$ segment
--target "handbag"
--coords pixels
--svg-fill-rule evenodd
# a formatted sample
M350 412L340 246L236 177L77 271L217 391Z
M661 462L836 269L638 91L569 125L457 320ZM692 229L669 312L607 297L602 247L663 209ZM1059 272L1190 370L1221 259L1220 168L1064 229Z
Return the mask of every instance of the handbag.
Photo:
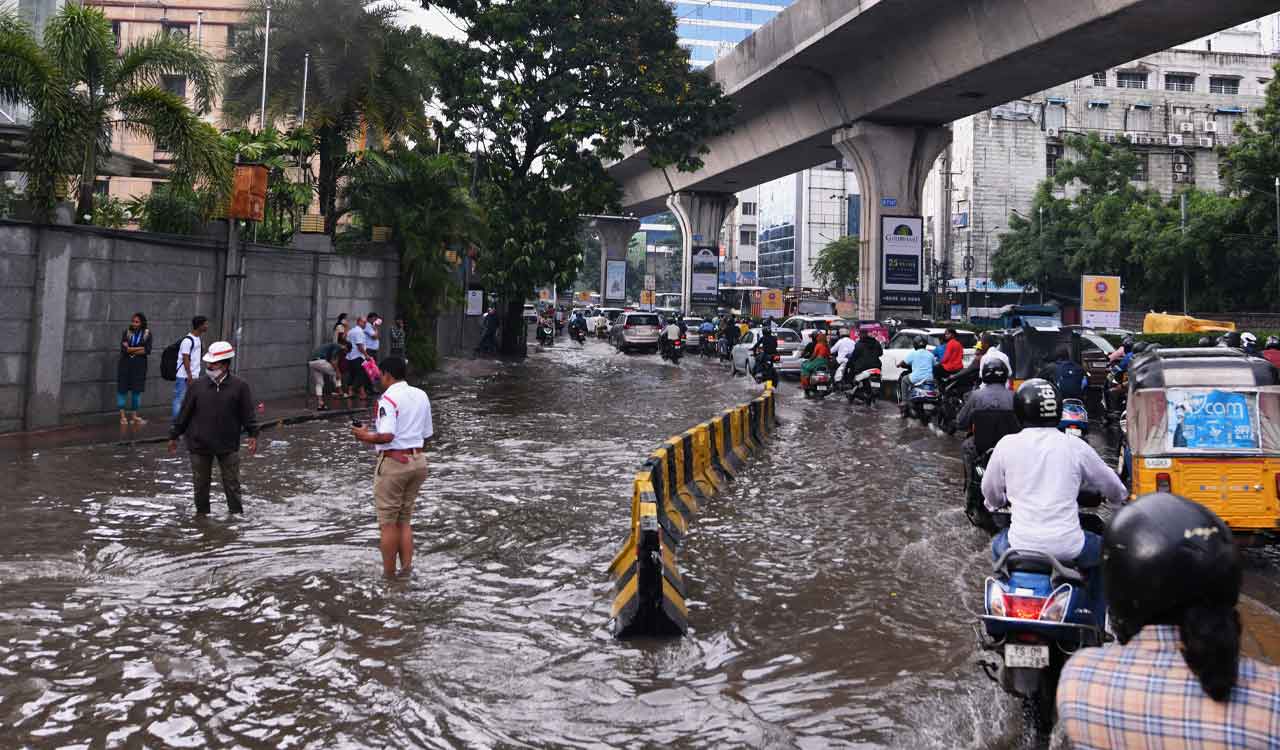
M363 361L362 366L371 383L377 383L381 377L381 372L375 361L371 358L365 358Z

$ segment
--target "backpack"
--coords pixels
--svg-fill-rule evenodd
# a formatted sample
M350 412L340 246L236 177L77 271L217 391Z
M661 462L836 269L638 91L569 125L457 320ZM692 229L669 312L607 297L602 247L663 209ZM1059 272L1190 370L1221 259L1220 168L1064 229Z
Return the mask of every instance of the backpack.
M1085 394L1082 385L1085 374L1084 369L1076 363L1071 361L1057 364L1056 387L1063 398L1080 398Z
M160 374L163 379L169 381L176 381L176 377L179 358L179 349L182 342L193 337L186 335L164 349L161 356L160 365Z

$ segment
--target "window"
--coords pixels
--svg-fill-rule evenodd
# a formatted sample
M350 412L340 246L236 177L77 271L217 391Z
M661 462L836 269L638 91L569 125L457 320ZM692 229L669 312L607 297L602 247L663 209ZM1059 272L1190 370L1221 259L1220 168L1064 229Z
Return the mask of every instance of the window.
M1059 132L1066 127L1066 107L1060 104L1050 103L1045 107L1044 122L1046 129L1055 129Z
M162 23L162 30L165 35L175 38L186 39L191 39L191 25L184 23L174 23L166 21Z
M744 202L742 205L742 214L746 216L753 216L757 214L756 203L752 202Z
M1090 101L1088 105L1086 126L1090 130L1105 130L1108 126L1108 118L1109 104L1104 101Z
M1141 152L1134 152L1137 159L1137 164L1134 176L1132 181L1139 182L1145 182L1149 181L1149 154L1145 151Z
M1239 95L1239 79L1235 78L1215 77L1210 77L1209 82L1210 93L1216 94Z
M1190 92L1194 91L1195 76L1184 74L1167 74L1165 77L1165 89L1169 91Z
M114 47L118 52L122 44L121 43L122 26L120 21L114 21L111 23L111 27L114 43Z
M227 37L226 48L229 50L235 47L240 33L240 27L233 25L229 25L227 28Z
M749 230L740 230L740 239L739 241L740 245L756 245L756 232Z
M1051 177L1056 175L1059 160L1063 157L1064 146L1060 144L1047 144L1046 149L1046 176Z
M175 95L182 99L186 99L186 78L182 76L164 75L161 78L161 85L164 90Z
M1148 131L1152 130L1152 108L1148 105L1133 105L1126 113L1125 131Z
M1147 89L1147 73L1143 72L1117 72L1116 86L1120 88L1139 89Z
M1092 74L1092 85L1095 87L1105 87L1107 84L1107 76L1106 72L1096 72Z

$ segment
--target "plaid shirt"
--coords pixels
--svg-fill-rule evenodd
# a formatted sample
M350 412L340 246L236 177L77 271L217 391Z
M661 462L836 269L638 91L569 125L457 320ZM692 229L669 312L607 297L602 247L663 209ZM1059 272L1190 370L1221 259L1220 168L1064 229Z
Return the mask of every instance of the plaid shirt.
M1072 656L1064 668L1057 693L1058 718L1076 750L1137 749L1185 750L1209 748L1280 750L1280 670L1241 655L1236 684L1227 703L1218 703L1209 698L1183 660L1176 626L1148 624L1127 645L1085 649Z

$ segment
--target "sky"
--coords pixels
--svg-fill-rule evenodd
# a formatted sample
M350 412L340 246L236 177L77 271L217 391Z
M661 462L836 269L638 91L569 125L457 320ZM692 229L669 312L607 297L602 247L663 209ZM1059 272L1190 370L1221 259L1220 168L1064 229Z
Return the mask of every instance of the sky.
M460 24L456 20L439 10L434 8L427 10L416 4L405 3L398 21L404 26L419 26L425 31L434 35L449 38L461 39L466 35L459 29Z

